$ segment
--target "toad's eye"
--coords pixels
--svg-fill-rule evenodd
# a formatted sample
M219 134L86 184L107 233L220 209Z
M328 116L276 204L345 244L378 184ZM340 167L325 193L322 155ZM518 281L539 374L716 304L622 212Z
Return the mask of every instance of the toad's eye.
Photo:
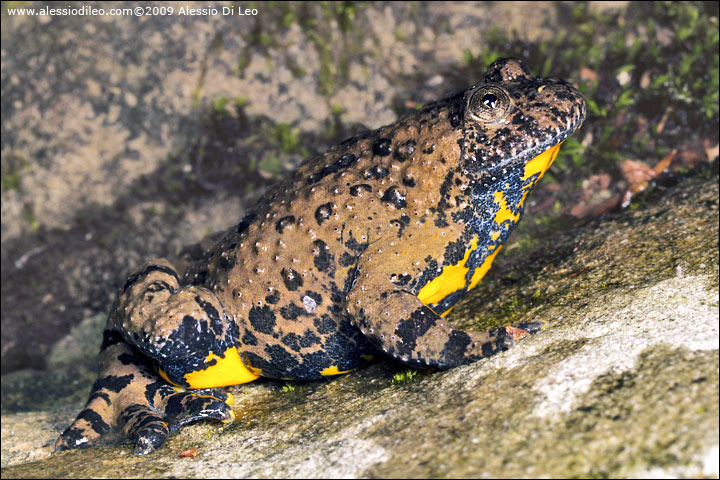
M509 97L505 91L498 87L490 85L486 85L477 88L474 92L472 92L468 101L466 111L469 116L475 120L490 123L495 122L505 117L512 108L512 103Z
M488 93L484 95L482 99L482 103L486 106L490 108L495 108L495 104L497 100L497 96L491 93Z

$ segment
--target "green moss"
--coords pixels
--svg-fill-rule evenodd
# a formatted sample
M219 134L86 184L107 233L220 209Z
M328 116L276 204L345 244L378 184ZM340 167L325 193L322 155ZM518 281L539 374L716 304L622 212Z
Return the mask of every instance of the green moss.
M212 109L217 112L224 110L226 106L230 103L230 99L224 96L221 96L213 101L212 105Z
M19 189L21 178L20 173L28 164L25 159L15 154L9 153L3 160L1 169L2 173L0 177L1 192Z
M33 207L31 204L26 203L23 207L22 214L23 217L28 224L32 232L38 231L40 227L40 224L38 220L35 215Z
M418 373L417 370L410 369L405 371L394 374L392 380L392 384L397 384L406 383L411 381L415 378Z
M269 154L260 161L257 165L257 169L264 172L271 174L273 176L279 175L283 170L282 166L279 159L277 155L273 154Z
M15 190L18 189L20 182L20 177L18 172L14 172L7 175L3 175L0 180L1 184L1 191L3 192L11 190Z
M241 109L248 105L249 104L249 100L245 97L244 96L240 96L235 99L235 105L237 109Z
M284 123L280 123L275 125L270 132L270 142L273 144L278 146L283 153L291 154L298 153L304 156L308 156L308 152L302 144L299 137L299 129L294 129L290 128L289 124Z

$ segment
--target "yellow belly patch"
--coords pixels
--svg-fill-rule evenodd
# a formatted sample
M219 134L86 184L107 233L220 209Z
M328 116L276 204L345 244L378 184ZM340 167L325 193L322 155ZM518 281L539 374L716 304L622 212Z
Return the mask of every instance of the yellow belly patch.
M321 371L320 374L324 376L332 376L347 373L351 371L352 370L340 371L339 371L337 366L331 366Z
M452 293L465 287L466 283L465 277L470 269L465 265L469 258L471 253L477 248L478 238L476 237L471 240L471 247L466 252L462 260L455 265L446 266L440 275L425 285L420 291L417 296L420 301L426 305L436 304Z
M209 354L205 361L211 361L215 359L216 363L204 370L189 373L184 376L190 388L209 388L233 385L250 382L260 377L252 372L244 365L235 346L225 351L224 359L212 353ZM160 375L167 380L170 381L162 370L159 370Z

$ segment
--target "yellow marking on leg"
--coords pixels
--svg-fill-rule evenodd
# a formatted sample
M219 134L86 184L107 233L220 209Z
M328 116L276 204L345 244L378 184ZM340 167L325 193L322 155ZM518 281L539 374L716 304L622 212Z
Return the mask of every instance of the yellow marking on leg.
M340 371L339 371L337 366L331 366L321 371L320 374L324 376L332 376L347 373L351 371L352 370Z
M471 253L477 248L478 238L474 237L471 242L470 249L466 251L462 260L455 265L445 266L440 275L429 282L418 293L417 298L425 305L437 304L443 299L452 293L465 287L466 283L465 277L469 270L465 265L469 258Z
M226 351L223 358L211 353L207 356L206 361L216 360L215 364L203 370L192 372L185 375L185 379L192 388L207 388L227 386L250 382L260 377L247 368L242 361L236 347L232 347Z
M522 206L523 205L525 200L527 197L530 190L526 190L523 194L522 198L521 199L518 203L517 206L518 208Z
M446 317L455 307L454 305L440 315L442 317Z
M227 424L232 423L235 419L236 417L233 410L231 408L230 413L230 418L226 420L222 420L223 425L224 424Z
M474 288L484 276L490 268L494 259L499 251L500 251L503 245L499 245L497 249L487 257L485 259L481 265L475 270L471 278L469 286L469 290Z
M166 381L171 384L176 392L180 392L185 391L185 387L183 387L171 381L166 373L162 369L158 367L157 370L158 370L158 374Z

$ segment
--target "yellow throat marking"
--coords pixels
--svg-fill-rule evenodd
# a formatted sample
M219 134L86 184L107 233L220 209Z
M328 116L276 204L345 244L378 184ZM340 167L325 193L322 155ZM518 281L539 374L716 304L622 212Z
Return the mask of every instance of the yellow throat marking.
M534 185L544 174L550 167L557 156L560 148L563 142L560 142L534 158L525 165L524 175L521 180L525 180L538 173L540 174L536 180L530 185Z
M466 276L470 269L466 264L472 252L478 247L478 237L474 237L469 248L461 261L454 265L445 266L441 274L429 282L419 291L417 298L425 305L437 304L449 295L466 286ZM538 178L524 187L526 189L517 207L522 206L529 192L529 188L538 181L552 164L557 155L562 141L534 158L525 165L523 180L526 180L539 173ZM474 270L467 290L474 289L490 268L502 245L489 245L488 249L492 252L486 257L481 265ZM514 223L519 220L520 215L515 213L508 207L503 192L494 192L494 200L500 207L495 216L494 221L498 226L509 219ZM491 232L491 238L494 242L499 238L501 231ZM444 316L451 312L452 307L439 315Z

